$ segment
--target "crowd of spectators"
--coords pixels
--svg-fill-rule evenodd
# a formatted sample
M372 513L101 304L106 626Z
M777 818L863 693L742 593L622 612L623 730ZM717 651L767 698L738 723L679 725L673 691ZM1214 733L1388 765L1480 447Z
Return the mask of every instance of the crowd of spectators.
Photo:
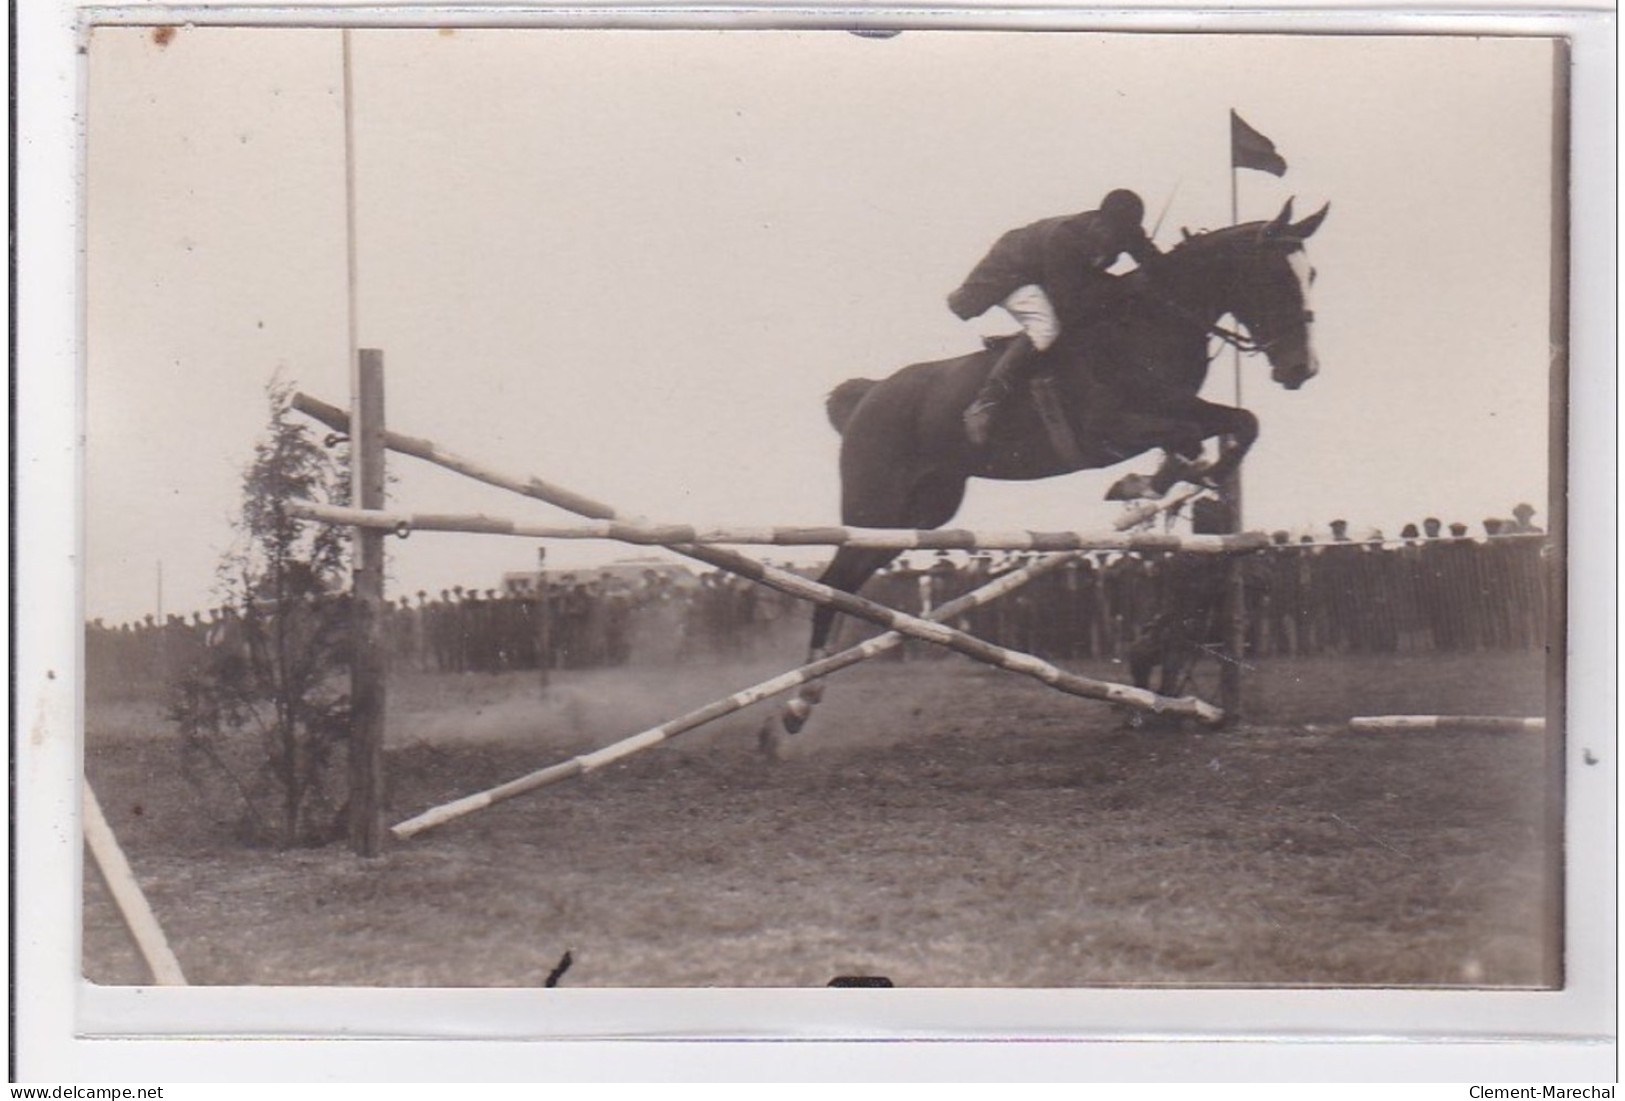
M1333 521L1329 541L1274 532L1271 547L1243 558L1248 647L1255 657L1530 648L1547 643L1548 547L1521 506L1515 520L1485 522L1483 537L1433 519L1403 528L1399 540L1350 539L1344 521ZM498 673L513 670L573 670L631 665L735 661L805 636L808 607L789 597L722 571L700 575L670 565L631 577L613 573L510 578L502 589L450 589L389 603L382 631L392 669L428 673ZM1218 602L1226 558L1113 551L1089 555L957 620L955 625L993 642L1053 659L1122 658L1133 642L1172 608L1188 613ZM243 633L236 610L224 608L110 627L97 620L86 627L90 691L121 695L170 678L211 647L230 646ZM869 582L864 595L901 610L921 615L1029 560L1022 555L942 554L923 562L903 556ZM846 644L879 629L848 620L839 639ZM936 655L939 649L911 642L901 655Z
M390 657L395 666L429 672L498 672L514 669L584 669L650 663L748 658L792 613L793 600L721 571L696 576L685 570L650 569L633 581L612 572L512 579L500 590L444 590L432 601L424 591L389 605L385 627Z
M1398 541L1385 541L1379 532L1358 542L1347 537L1347 524L1336 520L1329 542L1274 532L1271 548L1242 558L1247 610L1247 646L1253 656L1302 656L1344 653L1451 652L1543 646L1547 636L1546 601L1547 572L1544 540L1506 537L1533 534L1533 529L1494 522L1478 540L1457 523L1447 536L1429 519L1430 536L1409 532ZM1149 625L1174 609L1203 622L1222 597L1226 558L1153 553L1086 555L1002 600L971 612L956 624L988 640L1051 658L1120 658ZM918 614L943 603L1028 560L1020 556L975 555L964 565L942 555L925 570L898 564L878 575L866 592L885 603Z

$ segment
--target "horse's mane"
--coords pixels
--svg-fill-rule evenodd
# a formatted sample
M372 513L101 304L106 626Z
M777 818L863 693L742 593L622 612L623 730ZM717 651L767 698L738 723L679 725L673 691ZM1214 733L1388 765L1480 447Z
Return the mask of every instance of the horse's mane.
M1198 231L1183 230L1183 239L1168 250L1167 256L1189 251L1195 252L1230 244L1233 240L1246 236L1256 239L1259 232L1267 223L1263 220Z
M1263 220L1199 231L1183 230L1184 238L1166 252L1165 257L1180 254L1194 254L1231 245L1236 243L1255 244L1265 239L1260 237L1260 233L1269 223ZM1288 232L1283 232L1267 238L1271 242L1287 246L1301 245L1304 239Z

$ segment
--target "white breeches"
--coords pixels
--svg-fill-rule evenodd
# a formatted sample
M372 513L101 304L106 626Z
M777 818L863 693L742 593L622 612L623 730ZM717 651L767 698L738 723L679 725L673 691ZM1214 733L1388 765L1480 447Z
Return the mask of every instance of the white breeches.
M1015 290L1002 303L1003 308L1015 318L1038 351L1047 350L1060 335L1060 327L1053 307L1042 287L1030 283Z

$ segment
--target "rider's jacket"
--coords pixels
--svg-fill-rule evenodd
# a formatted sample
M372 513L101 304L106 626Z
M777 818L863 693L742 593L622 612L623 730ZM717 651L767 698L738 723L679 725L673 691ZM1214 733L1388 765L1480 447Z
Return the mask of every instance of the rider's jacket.
M1108 282L1105 273L1125 251L1142 265L1159 253L1139 225L1119 226L1096 210L1045 219L1004 233L959 287L948 296L949 308L966 321L997 305L1018 288L1032 284L1042 287L1054 306L1063 331L1093 311Z

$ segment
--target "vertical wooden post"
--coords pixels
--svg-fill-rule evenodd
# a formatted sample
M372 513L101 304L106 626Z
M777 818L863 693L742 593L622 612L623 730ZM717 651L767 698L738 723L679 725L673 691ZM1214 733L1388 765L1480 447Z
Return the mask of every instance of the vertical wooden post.
M1222 624L1222 639L1214 640L1222 643L1218 706L1225 712L1225 725L1234 725L1240 717L1242 700L1242 675L1246 658L1247 623L1246 612L1246 583L1248 554L1229 554L1213 566L1222 571L1218 609ZM1238 534L1241 529L1236 502L1222 488L1218 500L1204 499L1196 501L1192 508L1193 532L1197 534Z
M1218 567L1223 573L1220 603L1223 631L1218 705L1225 713L1225 725L1234 725L1241 716L1243 671L1246 659L1247 626L1246 585L1249 555L1233 554L1227 556ZM1193 529L1206 534L1237 534L1241 530L1238 501L1225 492L1230 481L1216 501L1200 501L1193 515Z
M352 688L352 728L349 758L350 842L356 854L371 857L381 855L384 841L383 808L384 774L385 678L382 631L384 555L384 531L359 527L354 530L352 597L353 619ZM385 506L385 426L382 352L364 348L357 353L351 421L352 496L360 508L379 509Z
M539 576L534 596L533 623L535 634L539 686L545 695L551 683L551 667L554 641L550 602L548 596L548 584L544 576Z
M1242 688L1247 636L1246 591L1247 555L1237 554L1228 556L1224 566L1226 573L1225 581L1226 637L1224 660L1221 670L1219 705L1225 714L1225 725L1234 726L1242 716Z

